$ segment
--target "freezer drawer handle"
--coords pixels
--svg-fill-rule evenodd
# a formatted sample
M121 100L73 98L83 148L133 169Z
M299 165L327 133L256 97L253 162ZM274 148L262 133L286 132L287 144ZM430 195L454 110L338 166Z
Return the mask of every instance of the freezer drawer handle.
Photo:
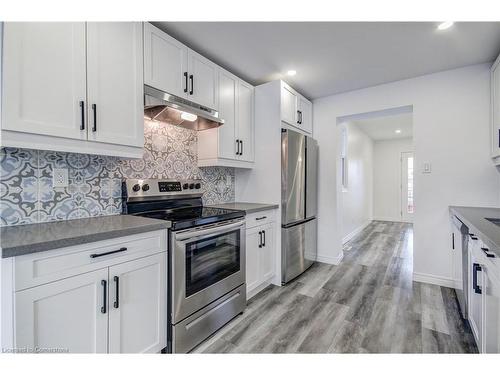
M489 254L489 249L482 247L481 249L485 254L487 257L491 258L495 258L495 255L490 253Z
M95 253L90 255L90 258L95 258L99 257L113 254L126 251L128 249L125 247L123 247L117 250L107 252L103 253Z
M474 263L473 266L473 288L475 293L478 294L482 294L482 292L481 287L477 285L477 273L478 271L482 271L482 269L480 265L476 263Z

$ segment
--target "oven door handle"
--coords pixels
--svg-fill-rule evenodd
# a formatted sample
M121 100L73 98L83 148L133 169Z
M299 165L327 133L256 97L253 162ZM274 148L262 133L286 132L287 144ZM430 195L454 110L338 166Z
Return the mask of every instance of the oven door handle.
M196 230L190 230L186 232L180 233L175 233L174 237L176 241L181 241L192 240L200 237L214 234L223 233L236 228L242 227L245 225L245 221L243 220L238 222L230 224L226 224L206 229Z

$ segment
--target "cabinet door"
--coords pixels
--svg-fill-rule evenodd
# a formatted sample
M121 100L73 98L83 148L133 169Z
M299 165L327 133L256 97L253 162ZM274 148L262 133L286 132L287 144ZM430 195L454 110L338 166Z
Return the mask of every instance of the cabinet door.
M144 84L181 97L186 97L188 89L187 84L187 60L188 48L184 45L149 23L144 23Z
M294 91L286 84L282 82L281 93L281 120L293 126L297 126L297 97Z
M236 132L236 123L237 119L236 114L236 107L238 83L238 78L223 70L219 70L219 109L222 119L224 119L224 124L217 129L218 133L218 157L230 159L237 159Z
M462 271L462 236L460 230L456 226L452 224L451 244L452 262L452 271L454 288L457 289L463 290Z
M492 156L495 157L500 156L500 57L494 65L492 70L491 83L491 94L492 100L491 104L492 108L492 114L491 118L492 124Z
M131 146L142 147L144 142L143 68L143 51L142 22L93 22L87 24L88 84L88 92L89 140Z
M483 341L484 353L500 353L500 279L495 273L495 269L492 267L485 266L484 279L485 282L483 291L484 295L484 331L483 329L484 336Z
M247 296L255 288L260 285L260 256L261 234L261 227L257 227L247 230L246 235L246 274Z
M86 131L80 129L82 122L82 113L86 100L85 23L43 22L10 22L4 24L3 57L3 114L2 129L37 134L77 139L87 139Z
M483 267L480 261L480 257L478 253L480 251L477 245L477 241L472 243L470 251L469 274L470 272L469 315L469 321L476 340L476 342L480 352L482 351L482 325L483 321L482 317L483 311L484 276ZM474 277L476 277L476 285L474 285ZM475 288L477 286L477 291Z
M270 224L262 227L263 237L263 245L260 249L260 282L264 282L274 276L275 272L275 258L274 237L275 233L274 224Z
M218 67L208 59L189 49L188 54L188 70L189 74L188 99L196 103L213 109L217 109L217 75Z
M110 293L109 298L109 352L114 353L135 353L160 352L166 345L166 253L155 255L128 262L109 268Z
M240 141L240 150L241 154L238 159L250 162L254 162L254 88L250 85L240 80L238 82L238 108L237 112L238 118L238 132L237 137Z
M312 133L312 103L306 99L300 96L299 101L299 114L300 112L299 119L300 123L298 126L304 131L310 134Z
M107 333L108 315L106 310L100 310L103 306L107 308L107 301L104 297L107 293L108 268L87 273L15 293L16 325L16 347L21 347L47 349L59 349L73 353L107 353Z

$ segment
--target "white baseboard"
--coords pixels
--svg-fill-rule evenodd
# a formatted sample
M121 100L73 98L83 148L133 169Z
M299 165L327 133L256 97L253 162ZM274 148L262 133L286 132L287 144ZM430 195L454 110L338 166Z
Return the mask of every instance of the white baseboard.
M381 221L398 222L403 222L402 218L400 217L374 217L373 220L376 221Z
M434 275L433 275L422 273L413 272L413 280L419 282L437 285L452 288L454 287L454 283L452 279L450 278L446 278Z
M369 225L372 221L371 218L370 220L368 220L360 226L345 236L342 240L342 244L344 244L353 238L357 235Z
M344 254L342 250L339 255L337 257L323 256L318 254L316 258L317 261L323 263L331 264L336 265L340 264L344 256Z

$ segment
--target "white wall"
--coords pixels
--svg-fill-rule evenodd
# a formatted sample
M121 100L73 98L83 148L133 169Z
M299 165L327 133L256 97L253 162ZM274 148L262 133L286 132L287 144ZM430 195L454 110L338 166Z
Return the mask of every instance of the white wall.
M358 232L372 220L373 212L373 140L369 137L355 125L351 123L346 123L338 126L345 126L347 130L347 160L348 184L347 189L343 190L342 195L341 209L342 215L342 234L343 242L345 242Z
M490 102L489 63L472 66L377 86L314 100L314 132L319 144L319 165L318 260L336 262L342 257L341 238L342 238L338 205L341 192L338 176L338 151L339 130L335 123L338 117L409 105L413 105L414 147L415 151L415 203L416 207L414 229L414 272L417 279L424 279L450 286L451 272L451 259L449 247L449 205L499 206L500 175L492 163L490 157L489 106ZM432 162L432 174L421 174L422 162Z
M373 216L374 220L401 221L401 173L401 152L413 152L413 140L410 138L401 139L383 140L374 142L374 155Z

